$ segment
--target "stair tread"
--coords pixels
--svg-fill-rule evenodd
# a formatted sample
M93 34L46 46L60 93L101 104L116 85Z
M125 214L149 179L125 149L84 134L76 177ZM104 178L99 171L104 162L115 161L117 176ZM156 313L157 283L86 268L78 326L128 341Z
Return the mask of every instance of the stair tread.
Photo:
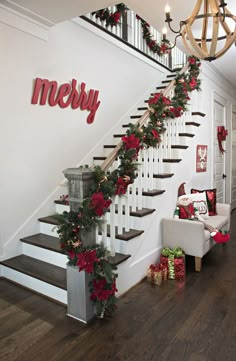
M198 116L205 117L206 114L201 112L192 112L192 115L195 116L195 115Z
M97 156L93 157L93 160L104 160L108 157L102 156Z
M13 269L20 272L37 279L66 290L66 270L60 267L50 264L28 256L24 255L20 255L1 262L0 263L5 266Z
M59 225L60 223L58 219L57 219L55 215L49 215L51 216L42 217L38 219L41 222L50 224L55 225Z
M182 161L182 159L174 159L168 158L170 159L163 159L162 161L166 163L178 163Z
M160 86L156 87L157 90L161 90L166 88L166 86Z
M166 78L172 78L176 77L176 74L171 74L166 76L168 77Z
M173 173L160 173L158 174L154 174L154 176L152 177L157 178L162 178L160 179L169 178L171 177L175 174Z
M171 148L174 149L186 149L189 147L186 145L171 145Z
M126 241L128 241L136 237L137 237L143 233L145 232L143 230L139 230L131 229L129 231L125 231L124 229L123 233L118 233L118 230L116 226L115 233L115 238L118 239ZM110 231L110 227L111 226L107 225L107 237L109 237L111 236ZM99 230L99 234L101 235L101 233Z
M163 80L162 83L165 84L169 84L172 80Z
M108 258L109 262L116 266L125 261L132 256L128 254L128 255L123 254L119 253L116 253L114 257L109 256Z
M141 110L147 110L149 108L147 107L139 107L136 109Z
M126 136L126 134L116 134L112 136L116 138L117 136L117 138Z
M21 239L22 242L37 246L42 248L50 250L56 252L61 253L59 238L47 235L48 234L38 233Z
M156 189L148 191L143 191L142 194L144 196L152 196L150 197L160 195L164 193L166 191L164 190L159 190L157 189L155 190Z
M142 117L142 115L133 115L129 117L132 119L138 119Z
M117 146L115 145L105 145L102 147L107 148L115 148Z
M200 123L195 122L191 121L193 122L187 122L184 124L189 125L190 125L198 127L200 126Z
M178 135L180 136L193 137L195 136L195 134L187 133L179 133Z

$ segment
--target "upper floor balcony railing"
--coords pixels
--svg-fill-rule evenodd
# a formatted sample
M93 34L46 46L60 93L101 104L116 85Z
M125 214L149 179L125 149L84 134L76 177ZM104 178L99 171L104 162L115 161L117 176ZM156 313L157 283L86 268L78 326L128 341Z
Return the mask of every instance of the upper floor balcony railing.
M187 58L185 53L184 53L176 47L170 50L167 54L163 54L159 55L158 52L152 50L145 37L141 18L133 11L128 9L125 13L122 13L118 22L114 25L107 25L107 20L101 20L101 17L97 16L98 12L94 13L87 14L86 16L82 16L83 19L96 24L96 26L109 33L116 38L120 40L144 55L171 70L182 68L186 63ZM162 35L158 31L148 24L148 30L154 45L155 44L161 44L162 40ZM106 9L113 15L117 11L117 7L113 6Z

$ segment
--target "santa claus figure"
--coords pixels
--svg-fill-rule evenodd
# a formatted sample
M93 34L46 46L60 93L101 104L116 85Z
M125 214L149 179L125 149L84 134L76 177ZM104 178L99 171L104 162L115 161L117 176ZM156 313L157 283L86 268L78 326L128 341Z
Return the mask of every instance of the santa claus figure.
M201 216L196 208L194 208L193 199L192 201L191 195L186 195L185 191L184 186L185 183L182 183L179 188L178 191L178 196L177 205L174 214L174 218L193 220L199 221L203 223L205 228L206 229L210 232L211 236L217 244L218 243L226 243L229 239L230 238L229 233L224 233L220 230L218 230L205 222L205 221Z

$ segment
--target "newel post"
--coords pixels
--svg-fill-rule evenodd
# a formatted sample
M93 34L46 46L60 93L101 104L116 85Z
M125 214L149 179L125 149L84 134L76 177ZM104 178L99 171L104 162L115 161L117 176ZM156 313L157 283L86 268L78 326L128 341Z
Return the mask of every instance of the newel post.
M84 271L79 272L78 267L67 265L67 288L68 310L68 316L75 318L85 323L91 320L94 316L94 307L90 299L89 287L88 286L91 277ZM68 168L63 172L68 182L68 199L71 212L72 211L78 211L83 199L88 195L90 188L94 183L93 172L88 168ZM92 229L91 231L80 235L80 239L84 246L93 245L96 243L96 229Z

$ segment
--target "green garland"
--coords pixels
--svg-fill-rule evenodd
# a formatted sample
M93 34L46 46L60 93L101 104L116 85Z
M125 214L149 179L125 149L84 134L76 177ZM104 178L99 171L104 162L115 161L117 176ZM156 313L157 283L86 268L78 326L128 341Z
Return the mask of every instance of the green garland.
M108 8L106 8L93 12L92 11L92 15L95 15L95 17L100 19L101 21L105 21L105 23L106 27L111 26L116 26L119 22L122 15L123 17L126 13L128 9L123 3L119 3L121 4L116 5L116 10L115 12L111 12Z
M84 270L92 275L92 280L90 283L91 299L94 303L99 317L111 316L116 308L116 298L115 294L116 290L115 282L116 276L115 269L109 261L108 257L109 253L103 246L97 245L93 247L84 247L81 241L81 236L89 231L99 223L101 218L107 211L115 195L121 196L126 194L128 186L133 183L136 176L138 165L137 161L140 150L149 147L155 147L161 142L163 134L165 130L165 122L170 118L175 118L180 117L187 108L187 103L190 98L188 94L194 90L200 90L200 80L198 80L200 63L196 57L192 56L188 57L189 73L181 74L177 74L175 81L175 94L173 98L166 97L161 93L157 93L149 99L150 121L141 127L137 124L130 124L125 136L122 139L122 145L118 155L120 162L119 168L110 173L106 173L99 167L94 167L94 185L90 190L89 196L83 200L78 212L65 212L58 216L60 223L58 230L62 252L68 256L69 264L77 265L80 270ZM62 197L68 202L66 195Z

